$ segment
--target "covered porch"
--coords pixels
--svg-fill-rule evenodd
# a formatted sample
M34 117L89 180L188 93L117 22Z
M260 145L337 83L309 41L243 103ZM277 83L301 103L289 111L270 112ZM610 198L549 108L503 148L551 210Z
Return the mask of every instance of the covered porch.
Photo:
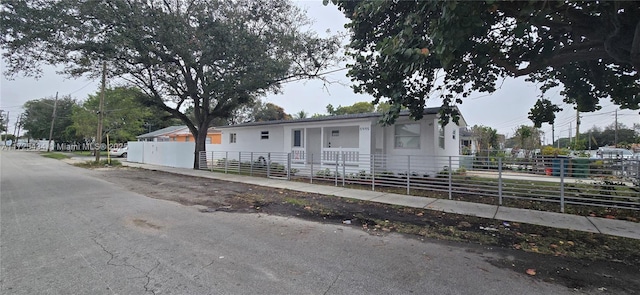
M290 148L292 164L330 164L349 165L353 166L362 164L367 159L361 159L361 155L366 155L371 153L371 123L367 124L362 124L308 127L292 128L284 134L291 134L290 140L291 144Z

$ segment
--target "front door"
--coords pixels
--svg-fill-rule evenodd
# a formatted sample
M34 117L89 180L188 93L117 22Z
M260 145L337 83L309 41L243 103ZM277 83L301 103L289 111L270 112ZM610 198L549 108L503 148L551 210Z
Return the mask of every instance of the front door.
M321 128L307 128L306 130L307 134L306 139L306 145L307 157L306 155L307 163L310 164L313 158L313 163L320 163L321 157Z

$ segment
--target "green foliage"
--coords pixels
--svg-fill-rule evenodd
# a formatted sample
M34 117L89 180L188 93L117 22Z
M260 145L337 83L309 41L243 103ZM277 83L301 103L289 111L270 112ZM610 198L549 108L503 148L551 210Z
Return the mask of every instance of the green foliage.
M565 155L569 155L570 151L568 149L564 148L556 148L552 146L544 146L541 150L541 154L545 156L552 156Z
M294 114L293 117L295 119L303 119L309 117L309 113L305 112L304 110L300 110L300 111Z
M541 147L540 136L541 134L539 129L531 126L522 125L515 130L514 137L516 141L516 148L524 149L530 151Z
M333 105L329 104L326 106L327 112L331 115L359 114L364 113L372 113L374 110L374 105L368 102L357 102L350 106L339 106L335 109Z
M476 142L476 148L480 150L480 153L484 153L486 157L488 156L489 151L500 148L499 147L497 130L490 127L474 125L471 129L472 134L473 138Z
M52 139L57 142L71 142L77 139L73 130L69 128L73 123L71 117L73 109L77 106L76 101L69 96L59 98L56 103L55 98L45 98L27 101L23 107L24 111L24 115L21 121L23 129L27 131L28 136L35 139L48 139L52 120L54 105L56 105L56 116L52 135Z
M640 40L637 27L640 7L632 1L420 1L334 0L350 21L346 26L351 30L351 40L346 53L356 61L349 66L348 74L356 83L354 91L373 95L376 103L387 100L392 106L386 120L394 122L401 107L408 107L413 118L421 118L426 99L437 92L444 103L441 112L443 123L460 118L454 106L474 92L494 92L502 77L524 77L539 85L542 93L557 85L563 86L562 94L566 103L575 104L579 111L592 111L599 108L598 103L601 99L611 100L623 108L640 109L640 55L638 51ZM532 110L536 125L555 119L546 111Z
M259 103L254 109L253 115L254 117L254 121L260 122L261 121L288 120L292 119L291 116L285 113L283 108L272 103Z
M640 130L636 130L628 127L619 122L617 130L614 123L602 129L594 126L586 131L581 132L579 136L579 144L578 148L583 149L588 149L590 146L592 150L604 146L613 146L617 144L620 147L624 147L633 143L640 143ZM567 147L575 144L574 140L569 142L568 138L561 138L556 141L556 144L559 140L560 146Z
M38 74L40 64L64 65L67 73L73 75L90 74L96 76L101 75L101 64L106 62L109 76L121 76L147 94L147 104L157 106L181 120L196 137L195 154L204 150L207 130L215 119L228 119L238 107L251 103L259 96L280 90L282 82L298 78L303 79L322 78L318 73L334 64L340 45L340 37L319 38L316 33L304 30L310 22L302 10L288 0L251 0L229 1L216 0L174 1L128 1L124 0L102 1L83 0L45 1L34 5L26 0L3 2L1 31L3 38L2 46L9 74ZM189 118L183 111L188 107L193 108L193 116ZM199 164L195 158L194 169Z
M46 153L41 153L41 156L48 158L56 159L60 160L61 159L66 159L70 157L66 155L61 153L52 152L48 152Z
M534 123L534 127L539 128L542 126L542 123L546 122L550 124L554 124L555 118L555 113L563 110L556 105L552 104L550 100L546 99L539 99L529 113L528 118Z
M0 133L2 133L6 131L6 127L8 118L8 114L6 113L2 110L0 110Z
M140 102L144 100L144 94L136 88L122 87L118 87L111 89L105 89L103 125L103 139L108 133L111 142L124 142L135 139L135 136L145 133L145 128L144 124L153 118L154 114ZM97 130L99 108L99 104L101 93L98 92L94 95L90 95L86 101L80 105L74 107L72 116L73 124L72 126L77 134L86 138L95 138Z

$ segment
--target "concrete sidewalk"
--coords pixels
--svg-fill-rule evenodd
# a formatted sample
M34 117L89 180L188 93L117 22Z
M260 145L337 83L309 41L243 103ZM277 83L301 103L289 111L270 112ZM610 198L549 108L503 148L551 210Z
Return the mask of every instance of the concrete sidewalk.
M631 238L640 240L640 223L595 217L588 217L569 214L524 209L443 199L439 199L406 195L345 188L337 186L330 186L265 178L237 175L233 174L213 173L208 171L150 165L123 161L123 165L132 167L221 180L244 183L268 187L279 188L362 200L438 211L457 214L539 225L548 227L568 229Z

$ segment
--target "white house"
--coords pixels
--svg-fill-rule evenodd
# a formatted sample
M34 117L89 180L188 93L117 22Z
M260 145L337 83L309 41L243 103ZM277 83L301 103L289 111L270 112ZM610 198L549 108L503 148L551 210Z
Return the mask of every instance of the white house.
M431 157L430 163L421 163L422 166L430 166L429 172L438 172L446 164L436 163L438 157L460 156L460 146L459 129L467 125L462 116L457 124L452 122L443 127L439 123L438 108L425 108L423 120L415 121L410 119L407 112L402 112L394 125L383 126L378 123L381 117L379 113L356 114L303 119L256 122L217 127L222 133L221 144L214 147L214 151L232 152L230 158L238 152L281 153L290 153L293 167L312 164L327 165L348 165L364 171L371 169L371 163L375 163L376 168L391 171L408 171L402 161L383 160L407 156L420 156ZM372 160L372 155L379 155L378 159Z

